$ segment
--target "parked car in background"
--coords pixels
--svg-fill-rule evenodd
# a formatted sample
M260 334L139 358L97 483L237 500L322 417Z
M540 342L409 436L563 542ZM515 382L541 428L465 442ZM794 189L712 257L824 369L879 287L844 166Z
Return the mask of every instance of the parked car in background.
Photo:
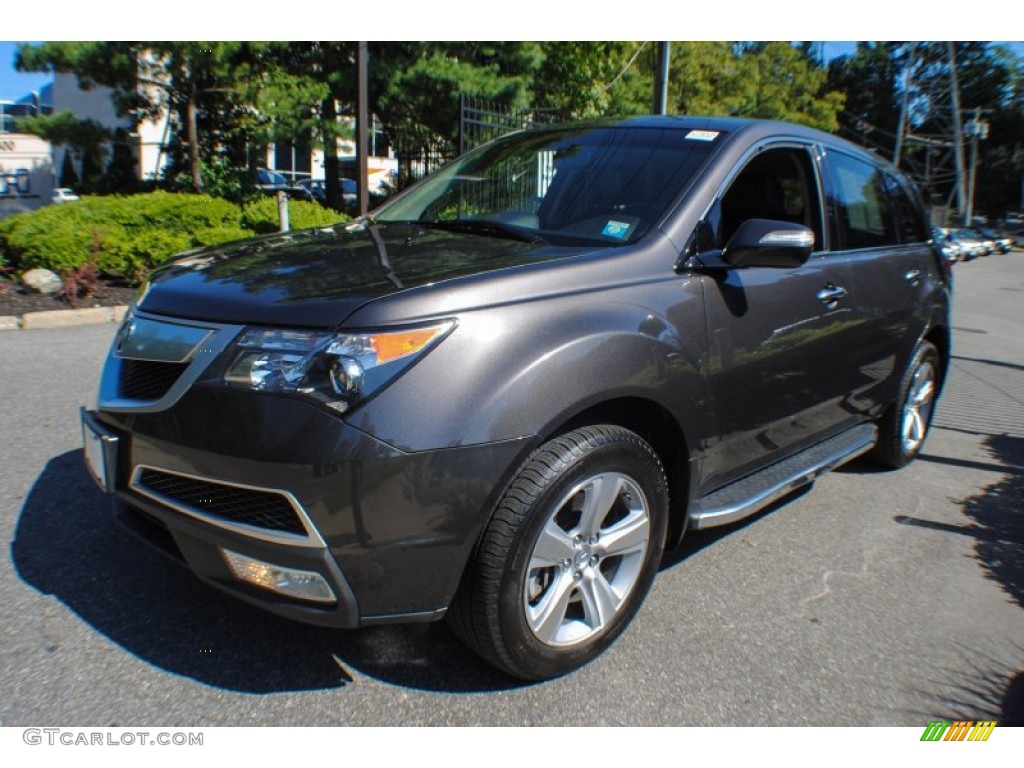
M280 191L284 191L292 199L311 201L313 197L310 191L302 186L300 182L296 184L290 183L286 177L280 173L266 168L257 169L255 185L258 190L266 194L275 195Z
M999 248L994 237L986 233L980 228L976 226L974 227L968 227L964 229L967 234L975 238L983 244L985 251L985 255L992 255L999 252Z
M942 254L943 258L950 264L956 263L961 258L963 250L961 246L955 239L951 237L948 231L942 228L937 227L933 227L931 231L933 239Z
M326 204L326 184L324 179L308 179L299 181L298 185L307 191L310 195L312 199L322 204ZM342 195L342 201L345 208L353 208L357 202L357 185L354 180L346 178L340 179Z
M449 619L456 634L481 657L516 677L537 681L573 671L605 651L634 619L658 571L664 550L678 545L686 532L740 521L861 454L889 468L906 466L922 450L949 360L951 272L931 238L916 190L896 168L840 137L797 125L736 119L663 116L552 126L505 136L465 155L349 225L270 236L182 254L155 270L116 334L102 374L97 409L81 412L86 464L124 525L220 590L291 619L342 628ZM805 532L790 556L814 547L813 533ZM713 646L715 626L706 624L700 642Z
M986 244L991 243L994 253L999 253L1003 254L1008 253L1013 244L1013 238L986 228L975 228L974 231L985 240Z
M297 182L297 185L306 190L314 201L324 204L326 199L325 185L323 180L313 179L304 179Z
M964 261L970 261L976 258L989 255L989 248L979 236L967 229L954 229L949 231L949 236L960 247L961 253L961 259Z
M55 204L60 204L73 201L77 201L81 198L69 188L55 188L51 196L51 202Z

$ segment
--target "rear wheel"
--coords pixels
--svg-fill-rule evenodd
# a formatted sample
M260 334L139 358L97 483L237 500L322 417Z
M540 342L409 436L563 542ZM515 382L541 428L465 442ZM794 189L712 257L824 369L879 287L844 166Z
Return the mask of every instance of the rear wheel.
M902 381L898 400L888 411L879 424L880 434L873 456L875 460L885 466L896 468L904 466L914 459L921 449L930 427L940 383L940 356L935 346L925 340L918 347L913 356Z
M613 425L581 428L543 445L523 466L506 492L481 540L448 616L456 633L483 658L519 678L535 680L560 676L592 660L612 643L635 615L653 580L664 546L668 504L667 483L660 463L652 448L635 433Z

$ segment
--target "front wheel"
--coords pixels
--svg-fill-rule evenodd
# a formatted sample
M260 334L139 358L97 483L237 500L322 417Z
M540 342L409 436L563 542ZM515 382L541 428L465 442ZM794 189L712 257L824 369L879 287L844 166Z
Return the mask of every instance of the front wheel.
M879 424L879 439L872 457L879 463L887 467L898 468L904 466L914 459L920 451L929 430L940 385L940 356L935 346L925 340L917 347L901 383L898 400L887 412Z
M653 449L635 433L614 425L584 427L548 442L532 455L511 483L481 539L448 616L457 635L487 661L517 677L532 680L552 678L582 666L603 652L628 625L648 592L662 555L667 525L668 495L665 474Z

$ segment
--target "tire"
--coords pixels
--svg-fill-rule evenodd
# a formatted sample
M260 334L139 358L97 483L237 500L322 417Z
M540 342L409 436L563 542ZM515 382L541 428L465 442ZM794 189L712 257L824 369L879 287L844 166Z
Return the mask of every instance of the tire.
M661 559L667 527L668 493L664 471L653 449L635 433L617 426L602 425L578 429L548 442L531 455L510 484L478 544L447 617L461 640L488 662L518 678L533 681L561 676L591 661L611 645L634 617L649 589Z
M879 438L871 457L878 463L889 468L900 468L911 462L921 450L931 424L936 400L941 384L941 368L939 352L931 342L922 341L915 351L901 381L898 399L879 422Z

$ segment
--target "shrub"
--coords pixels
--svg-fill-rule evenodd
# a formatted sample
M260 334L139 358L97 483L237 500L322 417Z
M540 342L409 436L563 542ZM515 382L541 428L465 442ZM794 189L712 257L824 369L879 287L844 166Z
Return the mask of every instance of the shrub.
M347 221L349 217L345 214L336 212L313 202L289 200L288 205L290 229L296 230L331 225ZM279 220L276 198L268 196L247 204L243 207L242 226L261 234L273 233L279 231Z
M105 271L123 275L132 282L139 282L155 266L170 256L194 247L195 243L193 238L183 233L170 232L157 229L151 229L138 232L123 244L118 243L117 260L100 261L100 266Z
M115 228L111 225L95 224L78 220L74 217L63 217L48 215L51 208L13 217L9 220L12 225L5 234L5 250L12 263L21 270L43 267L58 273L81 266L90 258L94 239L99 238L101 253L104 241Z
M157 227L170 232L191 235L198 230L204 229L239 226L240 210L238 206L226 200L201 195L187 194L171 194L163 192L121 199L127 203L137 205L138 212L147 226Z
M236 226L225 226L221 227L214 227L196 230L193 235L197 245L204 246L212 246L243 239L254 237L256 233L254 231Z
M246 205L244 209L226 200L202 195L155 192L128 196L83 197L80 201L47 207L0 221L0 267L5 260L19 271L41 266L63 275L93 259L101 272L124 276L133 281L140 280L147 272L170 256L195 247L216 245L278 230L276 198L265 197ZM346 216L309 202L289 200L289 216L292 229L329 225L348 220Z
M78 202L51 206L32 212L10 217L0 223L0 253L21 271L41 266L62 274L77 269L94 257L100 271L138 280L157 264L176 253L198 246L215 244L253 235L251 231L240 228L241 208L227 201L200 195L155 193L128 196L84 197Z

